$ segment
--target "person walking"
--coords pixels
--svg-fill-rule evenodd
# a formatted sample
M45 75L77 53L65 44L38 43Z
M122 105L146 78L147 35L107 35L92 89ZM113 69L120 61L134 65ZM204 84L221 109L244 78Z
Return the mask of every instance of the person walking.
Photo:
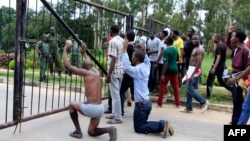
M238 74L239 73L244 70L250 65L249 48L245 46L244 41L246 39L246 35L245 32L239 29L235 29L235 27L230 27L229 30L226 40L227 47L232 50L232 75ZM236 125L237 125L242 109L243 97L243 91L241 87L237 85L233 85L232 95L233 101L233 107L232 118L229 124Z
M173 88L174 92L175 103L176 107L179 107L181 103L180 102L179 82L178 77L178 67L176 61L179 58L178 51L175 46L173 46L174 39L170 36L165 39L165 43L166 43L168 47L166 48L164 52L164 55L163 62L164 60L163 69L161 73L160 85L160 89L158 97L157 104L160 107L162 107L162 103L164 92L169 81L169 79Z
M79 123L78 117L78 113L79 113L90 118L90 122L88 128L88 135L91 136L98 136L103 134L108 133L110 137L110 141L116 141L117 139L117 128L113 126L107 127L102 128L98 127L101 118L104 113L104 106L101 102L102 93L101 76L97 69L94 66L88 58L86 51L86 44L82 43L81 47L81 51L85 59L82 63L82 68L78 68L70 64L67 57L67 51L69 51L72 46L72 44L71 40L67 40L65 46L63 50L63 59L65 68L69 70L73 73L82 76L85 82L84 84L85 90L86 101L81 103L77 102L71 102L69 106L68 107L70 116L75 127L75 131L71 132L69 135L76 138L82 138L83 134Z
M181 110L181 112L191 113L193 111L192 102L192 98L193 98L198 101L201 106L201 111L202 113L206 111L208 107L208 101L203 97L195 90L196 88L196 82L198 81L198 77L200 74L201 73L200 70L204 54L204 50L203 49L200 45L200 39L198 35L194 35L192 38L192 42L195 48L193 49L190 60L189 64L188 69L185 76L184 75L183 82L185 79L186 83L186 100L187 100L185 109Z
M230 85L234 85L236 84L238 80L242 79L246 79L243 77L248 77L247 86L248 87L247 94L242 105L242 111L240 115L239 119L237 123L237 125L247 125L247 123L250 117L250 88L249 90L250 82L250 66L248 66L243 72L235 77L228 80L228 84Z
M223 77L223 73L226 66L225 65L226 60L227 48L223 41L222 36L218 34L213 37L214 42L216 45L215 53L214 58L213 64L209 72L209 74L207 78L206 89L206 98L209 99L210 99L212 93L212 89L215 78L216 75L219 83L229 91L232 92L232 87L228 86L227 84L222 77Z

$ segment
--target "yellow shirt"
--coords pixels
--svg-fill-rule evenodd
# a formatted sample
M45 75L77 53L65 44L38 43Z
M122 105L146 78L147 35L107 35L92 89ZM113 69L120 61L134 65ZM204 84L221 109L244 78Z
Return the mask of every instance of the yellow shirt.
M181 49L185 48L184 47L184 42L183 41L179 36L178 39L174 41L173 45L177 48L179 56L179 62L183 62L182 58Z

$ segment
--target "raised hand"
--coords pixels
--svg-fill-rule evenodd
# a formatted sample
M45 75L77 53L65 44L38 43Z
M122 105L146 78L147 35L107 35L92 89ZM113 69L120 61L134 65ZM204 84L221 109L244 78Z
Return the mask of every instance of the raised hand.
M235 27L233 26L231 26L228 31L230 33L232 33L235 29Z
M66 40L66 43L64 48L67 50L69 50L72 46L72 41L70 40Z

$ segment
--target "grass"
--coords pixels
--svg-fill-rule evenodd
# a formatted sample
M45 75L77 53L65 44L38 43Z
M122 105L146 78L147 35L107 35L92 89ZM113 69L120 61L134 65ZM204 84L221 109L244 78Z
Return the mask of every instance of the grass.
M230 92L228 91L218 83L217 79L215 79L214 85L212 91L212 95L209 101L210 101L210 103L218 104L222 104L231 105L232 103L232 97ZM206 80L209 72L213 63L214 57L212 54L205 54L202 64L202 76L200 84L198 89L196 90L204 97L206 97ZM185 85L183 84L180 91L181 99L185 100L186 98L186 94ZM226 63L227 66L230 73L231 67L231 59L229 58L227 58ZM170 89L170 91L173 95L173 90L171 86ZM157 94L156 92L155 94L151 94L153 95Z
M210 100L211 103L222 104L231 104L232 99L230 94L224 87L220 87L220 86L216 79L213 87L212 96ZM197 90L202 96L206 96L206 80L210 69L213 62L214 56L211 54L205 54L202 65L202 72L201 85L200 85L198 90ZM62 75L62 77L54 76L56 77L48 77L49 82L53 82L54 84L58 84L72 86L78 86L82 87L83 83L82 78L77 77L73 75L74 76L70 77L66 75ZM33 74L33 69L29 69L25 71L25 77L26 81L30 81L39 82L39 69L35 69ZM9 73L6 71L0 71L0 76L5 76L14 77L14 73L13 71L9 71ZM184 99L186 98L185 87L185 85L182 85L181 90L181 98ZM229 57L226 62L229 72L231 69L231 60ZM105 87L105 91L108 91ZM172 91L172 89L169 90ZM104 92L107 93L109 92Z
M72 77L66 75L62 75L62 77L56 76L58 75L53 76L49 76L49 73L47 73L48 79L48 81L54 84L66 85L70 86L69 85L73 86L82 87L83 83L83 82L82 78L78 77L79 76L72 75ZM34 72L33 74L33 70L29 69L25 71L24 76L26 82L39 82L39 70L34 70ZM6 69L6 71L0 71L0 76L4 76L9 77L9 79L14 77L14 71L12 70L11 69L8 73Z

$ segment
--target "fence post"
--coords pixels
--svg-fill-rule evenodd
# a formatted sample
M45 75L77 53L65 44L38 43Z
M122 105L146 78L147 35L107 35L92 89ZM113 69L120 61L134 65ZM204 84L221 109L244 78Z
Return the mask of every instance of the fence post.
M27 0L16 0L17 5L16 8L16 26L15 45L15 59L14 78L14 96L13 101L14 99L13 106L13 120L16 121L16 125L21 119L23 108L22 104L23 102L23 77L24 57L24 47L25 43L26 27L26 14Z
M126 15L126 32L132 29L134 29L134 17L132 15L128 15L127 17Z
M149 20L149 30L150 30L154 31L155 29L155 22L151 17Z

